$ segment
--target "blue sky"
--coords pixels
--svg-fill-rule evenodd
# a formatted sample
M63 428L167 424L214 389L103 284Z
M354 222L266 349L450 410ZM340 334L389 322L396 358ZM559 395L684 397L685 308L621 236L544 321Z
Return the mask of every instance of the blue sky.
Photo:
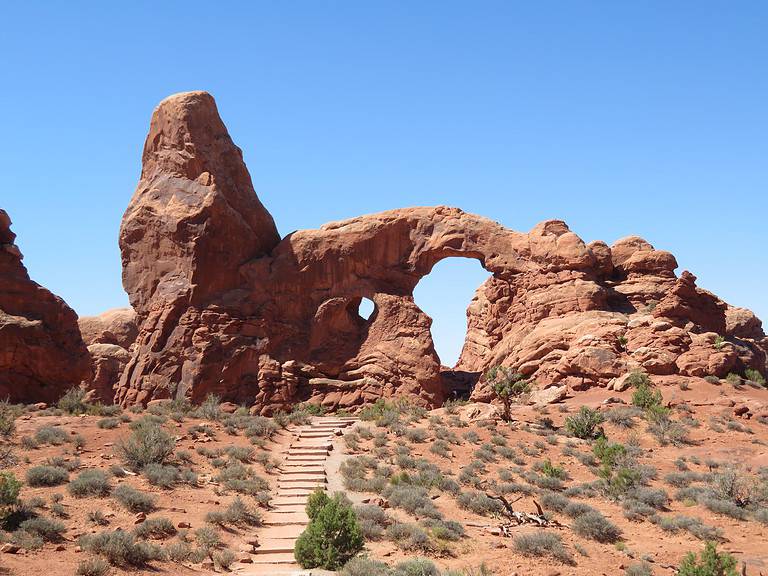
M768 319L768 275L765 222L768 205L768 6L763 2L643 2L296 1L288 2L129 2L5 3L0 44L4 68L0 105L4 136L0 141L3 170L0 206L9 211L32 277L66 299L81 314L92 314L128 302L121 288L117 227L139 176L140 154L152 109L165 95L202 88L216 96L222 117L244 154L258 193L284 234L333 220L402 206L448 204L498 220L512 229L527 230L543 219L562 218L585 240L613 240L635 233L676 254L681 267L695 272L701 286ZM416 300L433 318L438 351L449 362L463 339L466 304L486 274L475 262L448 260L418 286Z

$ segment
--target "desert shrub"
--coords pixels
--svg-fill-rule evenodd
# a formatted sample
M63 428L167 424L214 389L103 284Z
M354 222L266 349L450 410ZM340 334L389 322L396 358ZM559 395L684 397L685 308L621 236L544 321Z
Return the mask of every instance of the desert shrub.
M551 491L546 491L541 494L540 500L542 505L545 509L557 512L562 512L569 503L571 502L569 498L559 493Z
M104 526L108 525L109 521L105 515L101 510L93 510L88 512L87 517L90 522L97 525Z
M143 512L148 513L155 509L155 500L153 496L140 491L126 484L120 484L113 492L113 497L125 508L134 513Z
M80 544L84 550L102 556L112 565L142 567L151 561L161 557L162 551L158 546L137 540L131 532L117 530L112 532L104 532L93 535L87 535L80 538Z
M647 410L647 415L650 422L648 429L657 439L661 445L665 446L671 444L675 446L679 446L690 443L687 428L682 424L671 419L666 409L658 407Z
M653 571L652 566L648 563L643 561L631 564L625 568L625 576L653 576Z
M150 484L164 488L170 488L179 481L180 475L180 471L176 466L170 465L165 465L153 462L148 464L144 467L142 472Z
M164 539L174 535L178 532L172 521L164 517L158 517L154 518L147 518L140 524L135 527L133 531L136 537L142 539Z
M215 478L216 481L220 482L225 490L249 495L263 499L265 493L268 495L269 483L264 479L256 474L252 468L244 465L239 462L236 461L228 463L219 473Z
M490 368L485 374L486 381L490 383L492 389L498 398L502 401L503 409L502 418L508 421L510 417L511 404L530 392L531 388L531 382L526 379L524 375L514 372L511 368L502 366L498 366Z
M416 443L423 443L429 438L429 434L427 430L423 428L411 428L406 430L405 437L410 441Z
M165 551L169 560L173 562L180 563L188 561L193 553L192 547L189 543L182 540L176 540L165 546Z
M417 515L421 517L436 518L442 518L440 511L435 506L427 491L424 487L405 484L387 486L384 492L391 506L402 509L411 514Z
M66 528L62 522L56 520L52 520L44 517L35 517L23 521L20 525L20 529L42 539L47 542L57 542L62 540L62 536Z
M69 437L66 431L58 426L46 425L38 428L35 433L34 437L34 441L37 445L41 444L60 445L68 441Z
M515 550L525 556L534 557L550 557L563 563L570 565L574 563L572 556L565 547L559 535L551 532L532 532L534 533L522 534L515 537L513 543Z
M618 407L607 411L605 415L606 421L622 428L628 429L633 427L635 418L642 412L635 407Z
M392 576L440 576L440 570L429 560L425 558L414 558L398 563L395 567L392 573Z
M635 388L632 397L632 404L644 410L646 410L652 407L661 405L662 399L661 391L655 389L649 377L645 373L635 372L629 376L628 383Z
M551 461L548 459L542 462L535 465L535 469L539 471L544 475L551 478L555 478L560 480L564 480L568 478L568 474L562 466L553 465Z
M495 516L502 512L503 506L500 501L489 497L485 494L481 492L471 491L461 493L457 499L458 506L464 510L468 510L476 514L488 516Z
M707 542L704 549L700 554L698 559L695 553L689 552L682 561L678 570L678 576L738 576L736 568L737 563L735 558L726 552L718 553L715 544L711 542Z
M468 430L463 434L463 438L467 441L473 444L476 444L479 440L479 436L477 432L473 430Z
M310 520L306 529L297 539L294 550L295 559L304 568L315 568L319 567L330 570L337 570L360 551L364 545L364 541L355 512L348 500L341 493L330 497L321 490L317 490L308 498L307 511Z
M195 541L200 548L210 557L215 549L221 545L221 539L219 531L210 526L205 526L198 528L195 532Z
M225 510L214 510L207 513L206 517L206 521L211 523L220 525L249 526L260 526L262 521L261 516L257 510L250 508L238 495L228 506Z
M446 441L442 439L436 439L430 447L430 452L444 458L450 458L450 444Z
M745 378L760 385L765 386L766 384L766 380L764 376L757 370L752 368L747 368L745 371Z
M226 549L215 552L213 556L214 566L222 570L227 571L231 566L235 562L236 558L235 554L231 550Z
M84 414L88 409L88 405L85 400L87 391L83 388L77 387L72 387L58 400L57 407L68 414Z
M134 422L133 431L129 437L119 442L117 448L125 464L135 471L142 471L149 463L164 464L172 456L175 449L175 440L156 423L148 420Z
M55 466L42 465L33 467L27 470L26 475L26 483L33 487L50 486L57 486L65 483L69 480L69 475L66 469Z
M214 394L208 394L203 402L198 407L195 411L195 416L204 419L214 421L220 420L223 414L220 409L221 399L220 397Z
M390 520L385 510L378 505L370 504L365 504L356 507L355 510L360 527L364 537L369 540L377 540L382 536L386 527L390 524Z
M250 447L244 446L230 446L225 449L226 455L231 459L239 461L243 463L247 463L252 461L254 457L254 449Z
M577 516L572 524L572 528L577 535L604 543L612 543L620 539L621 535L621 530L598 511L594 510L578 516Z
M0 471L0 518L6 515L8 508L16 504L21 488L21 483L16 477L14 473L10 471Z
M431 553L437 550L436 544L430 537L427 531L417 524L396 522L389 526L386 532L388 539L396 544L401 549L407 551L423 553Z
M107 417L97 421L97 427L104 429L113 429L118 427L120 423L120 419L113 417Z
M109 564L101 558L95 557L96 558L91 558L81 561L78 565L75 572L76 576L105 576L109 571Z
M345 564L339 576L391 576L391 572L388 566L381 562L364 557L355 557Z
M600 435L602 432L600 425L603 421L603 415L598 411L585 406L581 406L578 413L565 419L565 427L568 434L581 439L590 439Z
M0 401L0 437L7 439L11 438L15 432L15 421L19 414L19 409L6 400Z
M656 524L663 530L667 532L676 533L682 530L688 531L692 535L697 538L704 541L716 541L722 538L722 532L719 528L702 523L700 519L683 515L667 516L661 516L657 515L650 518L652 522Z
M738 520L745 520L747 516L746 510L740 507L733 502L712 497L704 497L699 500L699 502L711 511L717 514L728 516Z
M629 491L626 495L630 498L640 502L655 509L661 510L665 509L669 502L669 496L665 490L640 486L638 486Z
M109 495L111 488L107 474L100 470L90 469L82 472L68 484L68 490L72 495L78 498L89 497L100 497Z

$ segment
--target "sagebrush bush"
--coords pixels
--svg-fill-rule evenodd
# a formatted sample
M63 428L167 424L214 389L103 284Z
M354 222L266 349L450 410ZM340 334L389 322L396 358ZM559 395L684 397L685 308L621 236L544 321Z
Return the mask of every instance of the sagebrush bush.
M176 534L177 530L170 519L163 517L155 517L153 518L148 518L134 528L134 534L141 539L164 539L172 536Z
M134 421L133 432L128 438L120 441L117 446L118 451L126 465L135 471L141 471L149 464L165 464L173 455L175 448L175 440L156 423L150 420Z
M113 497L123 506L130 511L135 513L142 512L148 513L155 509L155 500L152 495L142 492L126 484L120 484L113 492Z
M171 488L180 480L180 471L175 465L165 465L153 462L148 464L144 467L142 472L150 484L156 486L164 488Z
M105 576L109 571L109 564L102 559L97 557L98 558L91 558L81 561L78 565L75 572L76 576Z
M34 436L34 442L37 444L43 444L60 445L68 441L69 436L65 430L59 426L45 425L37 429Z
M162 557L162 551L158 546L137 540L131 532L118 530L111 532L104 532L93 535L87 535L80 538L80 545L85 550L104 557L111 564L117 566L125 566L144 567L148 562Z
M69 475L66 469L56 466L49 466L45 465L32 467L26 471L26 483L33 487L50 486L57 486L65 483L69 480Z
M68 414L83 414L88 410L88 405L85 400L87 392L84 388L75 387L68 390L60 399L57 404L57 407Z
M757 370L752 368L747 368L745 371L745 378L760 385L765 386L766 384L766 380L764 376Z
M340 576L390 576L391 572L388 566L381 562L364 557L355 557L345 564L340 573Z
M70 493L77 498L90 497L101 497L109 495L111 488L108 475L100 470L93 469L89 470L85 470L70 482L67 488Z
M65 525L61 522L43 517L35 517L23 521L20 525L20 529L38 537L47 542L60 542L63 538L63 534L66 529Z
M592 510L575 518L571 526L574 532L579 535L602 543L611 543L615 542L621 538L621 530L598 511Z
M329 570L337 570L358 553L364 547L364 541L355 512L348 500L340 492L331 497L318 489L309 497L306 509L310 521L307 527L295 542L294 554L297 561L303 568L323 568Z
M481 492L471 491L460 493L456 501L461 509L468 510L478 515L495 516L502 512L503 506L500 501L489 497L485 494Z
M113 429L118 427L120 423L120 419L113 417L109 417L101 419L97 422L97 427L104 429Z
M601 434L601 430L600 426L604 420L602 414L598 411L585 406L581 406L578 413L572 416L566 417L565 422L566 431L570 435L582 439L591 439L596 437Z
M551 532L533 532L531 533L518 535L513 539L513 544L516 551L526 556L537 557L550 557L563 563L570 565L574 563L572 556L565 547L559 535Z

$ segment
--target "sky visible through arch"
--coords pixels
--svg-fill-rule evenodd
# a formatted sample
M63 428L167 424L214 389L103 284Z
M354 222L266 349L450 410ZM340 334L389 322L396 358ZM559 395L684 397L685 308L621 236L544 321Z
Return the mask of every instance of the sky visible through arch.
M695 272L701 285L735 305L749 307L768 319L768 263L764 227L768 208L768 73L768 4L764 2L559 2L357 1L231 2L219 5L196 1L138 2L9 3L4 9L5 28L0 38L6 83L0 94L4 138L0 139L0 157L4 158L0 205L10 213L31 277L63 298L82 316L126 305L117 239L120 220L139 178L141 151L153 108L168 94L197 88L211 91L235 142L242 148L260 198L274 216L281 234L367 213L408 206L446 204L481 214L521 232L546 219L561 218L586 241L637 234L676 255L681 268ZM420 283L416 300L435 319L435 340L454 343L464 339L464 309L479 281L464 273L439 283L434 272ZM442 305L450 285L468 296Z

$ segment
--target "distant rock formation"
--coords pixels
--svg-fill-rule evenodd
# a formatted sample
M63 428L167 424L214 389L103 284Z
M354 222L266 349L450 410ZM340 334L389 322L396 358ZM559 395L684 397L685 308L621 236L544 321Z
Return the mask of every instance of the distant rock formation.
M685 272L677 278L675 257L637 237L624 238L610 247L600 241L586 244L561 221L546 221L527 233L514 232L490 220L447 207L401 209L360 217L290 234L281 241L271 216L256 196L240 152L227 133L210 94L194 91L166 98L155 111L144 150L142 177L123 219L120 234L124 284L136 313L139 332L119 384L116 399L125 404L182 396L198 402L211 392L228 401L253 405L256 412L267 413L307 400L331 407L349 407L402 394L427 407L441 404L449 391L444 382L465 380L495 365L510 366L532 377L540 388L556 386L574 390L606 385L632 368L656 374L723 374L752 367L764 372L767 343L758 320L746 310L732 308L695 285L695 276ZM441 368L430 334L431 319L413 302L413 289L440 259L454 256L476 258L493 276L481 286L467 312L469 325L465 346L453 377ZM372 299L376 309L366 321L356 312L362 297ZM479 400L491 400L492 394L481 378L472 395Z
M131 356L129 351L138 334L134 310L127 308L120 308L107 311L97 316L79 318L78 322L81 333L91 355L93 371L90 379L82 384L90 391L92 400L98 400L105 404L112 404L120 377Z
M69 388L90 377L90 361L88 352L78 329L76 314L64 301L30 279L22 261L23 256L15 243L15 234L10 230L11 220L7 213L0 208L0 397L15 402L51 402L56 400Z

